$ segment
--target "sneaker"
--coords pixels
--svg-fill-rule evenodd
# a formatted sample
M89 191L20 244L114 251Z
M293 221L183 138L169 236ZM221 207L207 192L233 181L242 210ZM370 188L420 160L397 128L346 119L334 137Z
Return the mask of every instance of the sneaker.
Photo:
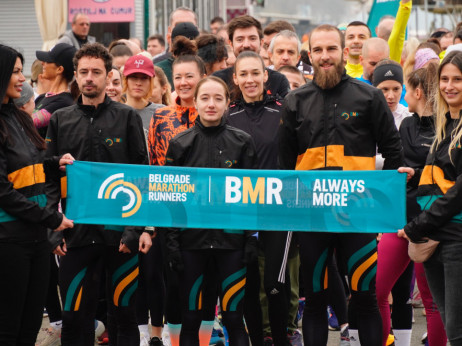
M302 338L302 334L297 330L296 329L293 333L289 333L288 336L289 341L291 346L303 346Z
M150 340L149 335L144 334L146 333L140 332L140 346L150 346Z
M47 328L43 328L42 331L46 332L46 337L41 342L36 345L38 346L57 346L61 345L61 340L60 342L61 334L61 329L58 330L51 327Z
M148 344L150 346L164 346L163 342L161 341L163 340L158 337L155 337L151 338L151 339Z
M104 332L105 331L105 327L103 323L104 322L98 321L100 320L95 320L95 340L99 338Z
M272 337L267 337L269 336L265 337L264 338L264 344L262 345L267 346L273 346L273 341Z
M428 335L426 331L422 336L421 339L421 343L425 345L428 341Z
M395 346L394 339L395 341L395 339L393 334L389 334L389 335L386 342L386 346Z
M328 320L328 326L329 330L334 330L332 331L340 330L340 328L337 317L336 316L334 311L331 306L328 306L327 308Z
M302 317L303 319L303 313L305 305L305 298L300 298L299 300L299 304L297 312L296 320L297 326L301 327Z
M350 343L349 330L347 326L344 331L340 333L340 346L350 346Z
M224 345L224 337L223 330L217 328L221 328L218 323L219 322L214 322L217 323L217 326L214 325L214 327L212 331L211 338L209 344L210 345Z
M98 345L108 345L109 343L108 333L106 329L97 339L98 341L97 340Z

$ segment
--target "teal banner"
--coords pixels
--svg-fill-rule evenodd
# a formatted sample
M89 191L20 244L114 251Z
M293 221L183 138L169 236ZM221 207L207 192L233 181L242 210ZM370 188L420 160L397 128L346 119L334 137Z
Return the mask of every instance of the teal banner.
M396 17L399 6L400 0L374 0L371 9L368 19L367 24L371 31L373 37L376 37L375 29L377 26L381 18L386 15L390 15Z
M99 163L78 161L67 167L67 206L66 215L77 223L89 224L150 226L190 228L210 228L260 230L323 231L334 232L361 232L374 233L395 232L405 225L405 192L406 176L395 171L277 171L148 166Z

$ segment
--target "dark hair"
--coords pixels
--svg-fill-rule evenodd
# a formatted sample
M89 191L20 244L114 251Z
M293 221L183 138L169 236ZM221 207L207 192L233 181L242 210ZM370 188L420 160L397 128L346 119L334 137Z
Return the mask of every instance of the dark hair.
M270 35L276 33L278 33L284 30L288 30L294 32L295 32L295 27L294 29L293 25L286 21L282 20L278 20L276 21L271 22L264 28L263 33L265 35Z
M183 36L178 36L173 43L172 50L172 54L176 57L172 64L172 71L177 64L192 62L196 63L201 76L206 74L206 70L205 65L203 61L197 54L197 49L196 42L189 39Z
M458 39L462 41L462 30L459 30L459 32L458 30L454 36L453 41L453 44L457 38Z
M216 24L214 23L224 24L224 19L221 17L217 16L213 18L212 19L210 22L210 24Z
M370 28L363 22L359 21L354 21L350 22L347 26L347 28L351 26L363 26L367 28L369 33L369 37L373 36L372 35Z
M212 81L222 85L223 88L225 92L225 96L227 100L230 100L230 93L228 87L224 81L220 78L213 76L209 76L200 80L196 86L196 88L194 94L194 99L197 99L198 93L199 90L201 86L207 82Z
M90 57L99 59L103 60L107 75L112 69L112 57L108 50L100 43L90 43L82 46L76 53L73 59L74 68L77 72L78 64L79 60L84 57Z
M159 34L155 34L148 37L147 42L151 41L152 40L157 40L161 46L165 47L165 40L163 36Z
M132 51L125 43L116 41L113 41L109 46L108 50L112 57L130 56L130 57L134 55Z
M241 60L245 58L254 58L260 61L262 65L262 69L264 73L266 68L262 57L258 54L252 51L244 51L238 55L234 64L233 69L233 73L236 74L236 70L237 66L240 61ZM242 95L242 91L240 89L238 85L234 85L231 91L231 100L235 100L239 99Z
M17 59L18 57L23 65L24 59L22 54L16 50L8 46L2 45L0 43L0 66L3 66L0 70L0 95L1 99L0 110L3 105L3 103L14 68ZM26 134L37 149L42 150L46 149L45 142L37 131L29 114L28 114L15 106L12 107L13 113ZM4 144L7 143L11 145L13 144L13 139L10 135L6 124L3 118L0 115L0 143ZM10 98L8 102L13 102Z
M422 89L425 98L427 102L430 106L430 109L434 110L434 104L435 100L434 97L437 91L438 81L437 82L438 70L438 63L430 63L427 67L418 69L410 73L407 80L407 84L413 89L419 88Z
M306 80L304 75L302 71L300 71L297 67L290 65L285 65L283 66L279 67L278 72L284 73L282 72L287 72L300 75L300 76L305 82L306 84Z
M318 31L326 31L324 32L334 31L338 33L340 39L341 49L343 50L345 47L345 37L343 33L336 27L332 25L326 24L322 24L314 29L309 36L309 42L310 52L312 48L311 38L312 39L313 34Z
M204 34L195 39L198 49L198 54L204 62L207 70L207 74L212 74L212 65L217 62L221 61L228 58L228 54L226 46L224 39L215 35L211 34Z
M236 29L244 29L252 27L256 27L259 37L261 40L263 37L262 28L261 24L258 20L253 17L248 15L243 15L245 16L240 16L232 19L227 25L229 39L232 43L233 39L234 33Z

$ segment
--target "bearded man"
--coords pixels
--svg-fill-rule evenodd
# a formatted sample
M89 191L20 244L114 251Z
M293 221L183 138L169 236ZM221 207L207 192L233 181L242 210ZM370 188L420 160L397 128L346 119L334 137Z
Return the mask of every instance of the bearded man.
M310 58L315 72L313 81L289 93L285 100L279 132L279 162L282 169L311 170L375 170L376 147L386 160L383 169L396 169L403 163L403 154L399 135L394 123L393 117L380 90L371 87L347 75L344 66L345 41L342 34L335 26L321 25L314 30L310 38ZM327 287L329 283L325 279L327 265L335 249L339 266L346 268L351 294L349 309L349 331L351 346L358 337L362 345L381 346L381 319L375 295L375 275L377 263L377 243L375 234L361 233L299 232L300 257L306 300L303 318L303 336L305 346L326 345L328 336L326 307L328 302ZM342 325L342 338L348 339L348 324Z

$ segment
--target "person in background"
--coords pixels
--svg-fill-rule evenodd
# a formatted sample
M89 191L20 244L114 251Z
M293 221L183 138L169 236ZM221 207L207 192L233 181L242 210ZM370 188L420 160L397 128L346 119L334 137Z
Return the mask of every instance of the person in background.
M218 32L225 24L224 19L218 16L213 18L212 19L210 22L210 32L213 34L217 34Z
M296 33L288 30L283 30L275 35L271 41L270 45L268 49L268 55L271 62L274 70L279 71L280 67L289 65L292 66L297 66L300 59L301 44Z
M20 98L22 89L26 82L22 73L24 58L19 52L5 45L0 45L0 97L2 101L0 105L0 199L0 273L3 283L0 287L0 345L34 345L41 325L48 284L50 248L47 239L47 228L57 231L73 227L73 222L59 212L45 207L47 203L45 195L45 173L52 173L52 169L44 165L45 142L35 128L30 116L15 105L12 100ZM69 162L68 155L56 159L56 166L63 165Z
M161 54L165 53L165 40L163 36L159 34L155 34L157 35L152 35L148 37L147 42L147 46L146 50L150 53L153 58L154 59Z
M215 71L221 70L227 67L226 61L228 57L226 46L224 40L220 37L210 34L203 34L195 39L198 49L198 56L201 57L205 64L207 72L207 75L211 75Z
M162 104L166 106L170 106L172 102L171 87L169 83L165 74L161 68L157 66L154 66L155 71L155 75L154 86L151 98L151 102L158 104Z
M289 82L291 90L294 90L305 84L306 84L306 80L302 72L297 68L293 66L286 65L281 67L278 71L281 73L285 75Z
M36 99L39 95L44 94L48 91L50 87L50 83L48 80L44 79L42 74L43 72L43 66L41 61L37 59L33 62L33 63L31 67L31 74L30 85L33 87L35 99Z
M62 37L58 40L57 44L64 43L74 46L76 49L80 49L84 44L88 43L92 43L96 42L95 37L89 36L90 26L90 21L88 16L80 12L75 14L72 20L71 29L65 32Z
M22 86L21 95L19 98L13 99L14 102L17 107L25 112L31 116L34 110L35 106L35 101L34 92L32 88L28 83L24 83Z
M345 68L348 75L354 78L360 77L363 73L363 69L360 63L360 56L362 52L363 43L371 37L371 32L369 28L365 23L358 21L354 21L348 24L345 34L345 39L346 53L347 55Z
M363 44L362 51L360 58L360 63L363 68L363 74L359 77L357 79L366 83L372 86L372 79L374 70L379 62L384 59L389 58L389 47L386 41L380 38L371 38L366 40Z
M132 51L125 43L118 41L114 41L110 44L108 49L113 58L113 66L117 67L120 70L122 70L125 63L130 57L134 55Z
M263 35L262 46L259 53L262 57L267 67L271 65L272 63L269 58L268 54L268 50L271 42L275 35L282 31L287 30L291 31L295 33L295 29L292 24L286 21L282 20L278 20L269 23L263 30Z
M113 66L112 69L112 75L106 87L106 93L113 101L117 102L121 102L122 98L123 90L123 86L122 79L120 71L117 67Z
M76 48L66 43L59 43L48 52L42 51L36 51L37 59L42 60L43 70L42 77L50 82L50 87L46 94L40 95L35 101L36 105L32 116L34 124L44 139L52 113L58 109L72 105L74 102L74 98L70 92L70 84L74 77L74 67L72 63L72 59L76 51Z

